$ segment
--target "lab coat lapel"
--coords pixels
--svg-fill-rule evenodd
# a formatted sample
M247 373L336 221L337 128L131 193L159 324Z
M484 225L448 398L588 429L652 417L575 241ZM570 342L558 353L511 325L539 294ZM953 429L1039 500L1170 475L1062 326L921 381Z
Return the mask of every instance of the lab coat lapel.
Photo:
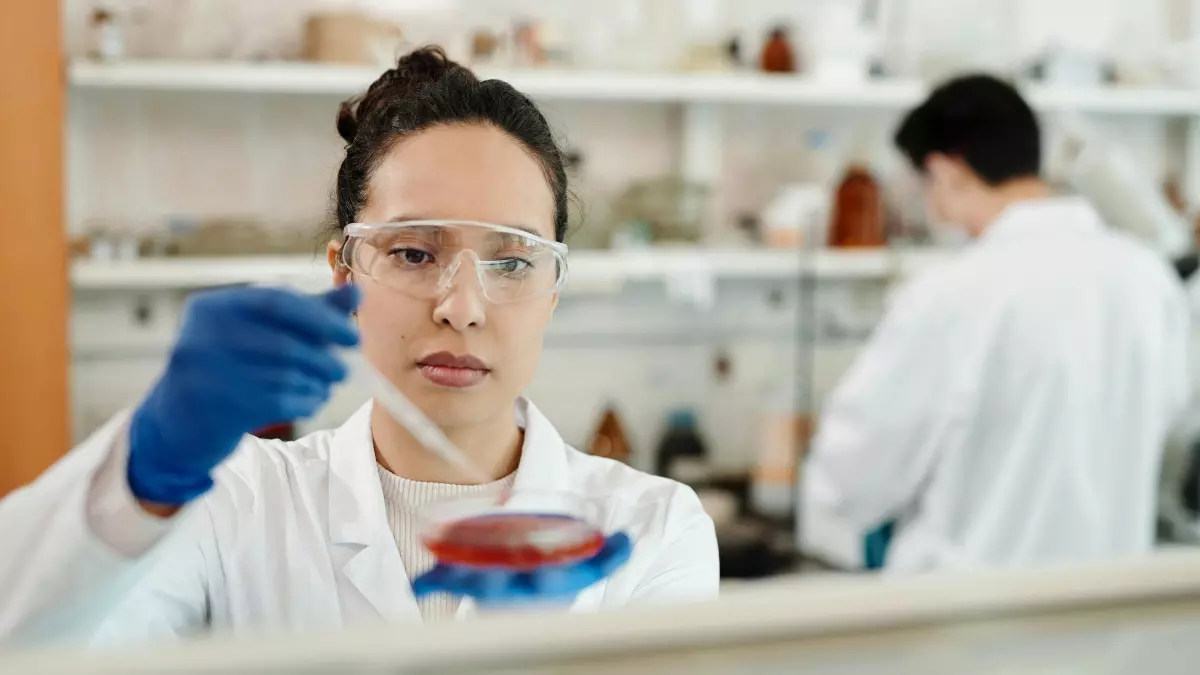
M343 618L349 621L371 612L362 607L364 599L378 615L389 621L421 618L403 563L388 525L376 464L370 427L371 403L366 403L335 433L330 446L330 472L328 502L328 526L334 564L340 566L342 577L338 582Z
M564 491L572 489L567 463L567 447L555 428L529 400L520 397L516 403L516 416L518 424L525 430L522 452L514 482L514 491Z
M577 489L571 483L567 460L568 448L556 429L530 401L522 397L517 400L515 408L517 422L525 431L522 452L514 482L514 492L518 494L528 491L566 491ZM462 598L455 617L461 619L474 615L482 610L471 598ZM588 592L579 595L569 608L570 612L580 609L586 604L584 599Z

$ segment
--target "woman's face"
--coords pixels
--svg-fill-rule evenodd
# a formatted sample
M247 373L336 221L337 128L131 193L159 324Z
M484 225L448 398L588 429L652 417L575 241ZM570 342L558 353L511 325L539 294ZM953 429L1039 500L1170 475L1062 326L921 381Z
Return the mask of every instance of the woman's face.
M364 355L436 423L446 429L473 425L512 413L512 404L532 379L540 358L544 331L557 303L557 293L508 304L494 304L484 298L472 265L463 262L451 287L440 298L420 300L335 267L338 282L354 281L363 293L358 318ZM457 125L432 128L400 141L384 159L369 184L366 203L357 220L372 223L417 219L470 220L532 229L546 239L554 240L554 198L540 166L518 141L494 127L481 125ZM483 367L462 372L437 365L446 357L476 359ZM331 262L337 247L335 242L331 247Z

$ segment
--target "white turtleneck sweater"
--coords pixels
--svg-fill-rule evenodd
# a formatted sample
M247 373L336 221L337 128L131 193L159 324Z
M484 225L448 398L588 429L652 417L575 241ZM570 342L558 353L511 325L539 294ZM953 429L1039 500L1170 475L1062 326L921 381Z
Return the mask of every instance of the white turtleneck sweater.
M399 551L406 572L410 580L431 569L436 562L433 556L419 541L417 515L423 505L454 497L496 495L502 491L511 488L515 477L515 473L497 481L482 485L462 485L413 481L394 475L382 466L377 465L389 525ZM435 594L426 597L418 602L422 618L428 623L453 619L459 604L459 597L442 594Z

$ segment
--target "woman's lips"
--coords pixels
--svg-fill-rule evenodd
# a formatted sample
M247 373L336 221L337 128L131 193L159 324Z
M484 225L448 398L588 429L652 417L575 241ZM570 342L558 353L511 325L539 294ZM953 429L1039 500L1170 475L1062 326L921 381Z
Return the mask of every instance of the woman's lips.
M419 369L424 377L435 384L446 387L461 388L473 386L483 381L488 376L488 371L469 368L429 365L420 365Z
M445 352L441 352L421 358L417 365L423 376L431 382L440 386L456 388L470 387L480 383L489 375L490 371L482 361L472 355L458 356Z

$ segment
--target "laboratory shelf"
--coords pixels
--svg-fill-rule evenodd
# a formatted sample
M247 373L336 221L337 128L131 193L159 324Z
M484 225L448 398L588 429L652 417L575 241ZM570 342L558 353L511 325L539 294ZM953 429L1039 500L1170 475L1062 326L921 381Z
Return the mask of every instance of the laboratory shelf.
M632 281L654 281L706 276L729 280L762 280L795 278L802 270L822 279L873 279L886 278L915 269L946 257L947 252L935 249L904 250L892 249L835 251L826 249L809 251L733 248L656 247L623 251L586 251L570 254L571 288L601 286L607 282L623 284Z
M643 73L535 69L508 71L481 69L480 77L504 79L534 98L550 100L607 101L695 104L783 105L893 109L908 107L919 101L928 90L924 83L912 80L829 82L798 76L743 73L733 74ZM75 60L69 67L69 81L75 89L158 90L295 94L347 96L364 90L379 74L380 68L285 62L155 61L127 61L111 64ZM1177 88L1028 86L1024 91L1037 108L1048 111L1073 111L1094 113L1187 116L1200 114L1200 90Z
M71 265L71 281L76 290L120 290L143 291L203 288L247 283L310 286L321 286L329 284L330 272L326 262L313 256L238 256L218 258L152 258L123 261L77 260Z
M887 279L903 275L945 258L947 253L938 249L846 251L821 250L808 252L756 249L658 248L623 251L580 251L571 253L569 291L582 292L616 291L629 282L792 279L804 271L822 279ZM330 272L324 258L302 255L294 256L244 256L220 258L171 258L118 261L76 260L71 267L72 283L77 290L183 290L245 283L290 285L316 289L330 284Z

